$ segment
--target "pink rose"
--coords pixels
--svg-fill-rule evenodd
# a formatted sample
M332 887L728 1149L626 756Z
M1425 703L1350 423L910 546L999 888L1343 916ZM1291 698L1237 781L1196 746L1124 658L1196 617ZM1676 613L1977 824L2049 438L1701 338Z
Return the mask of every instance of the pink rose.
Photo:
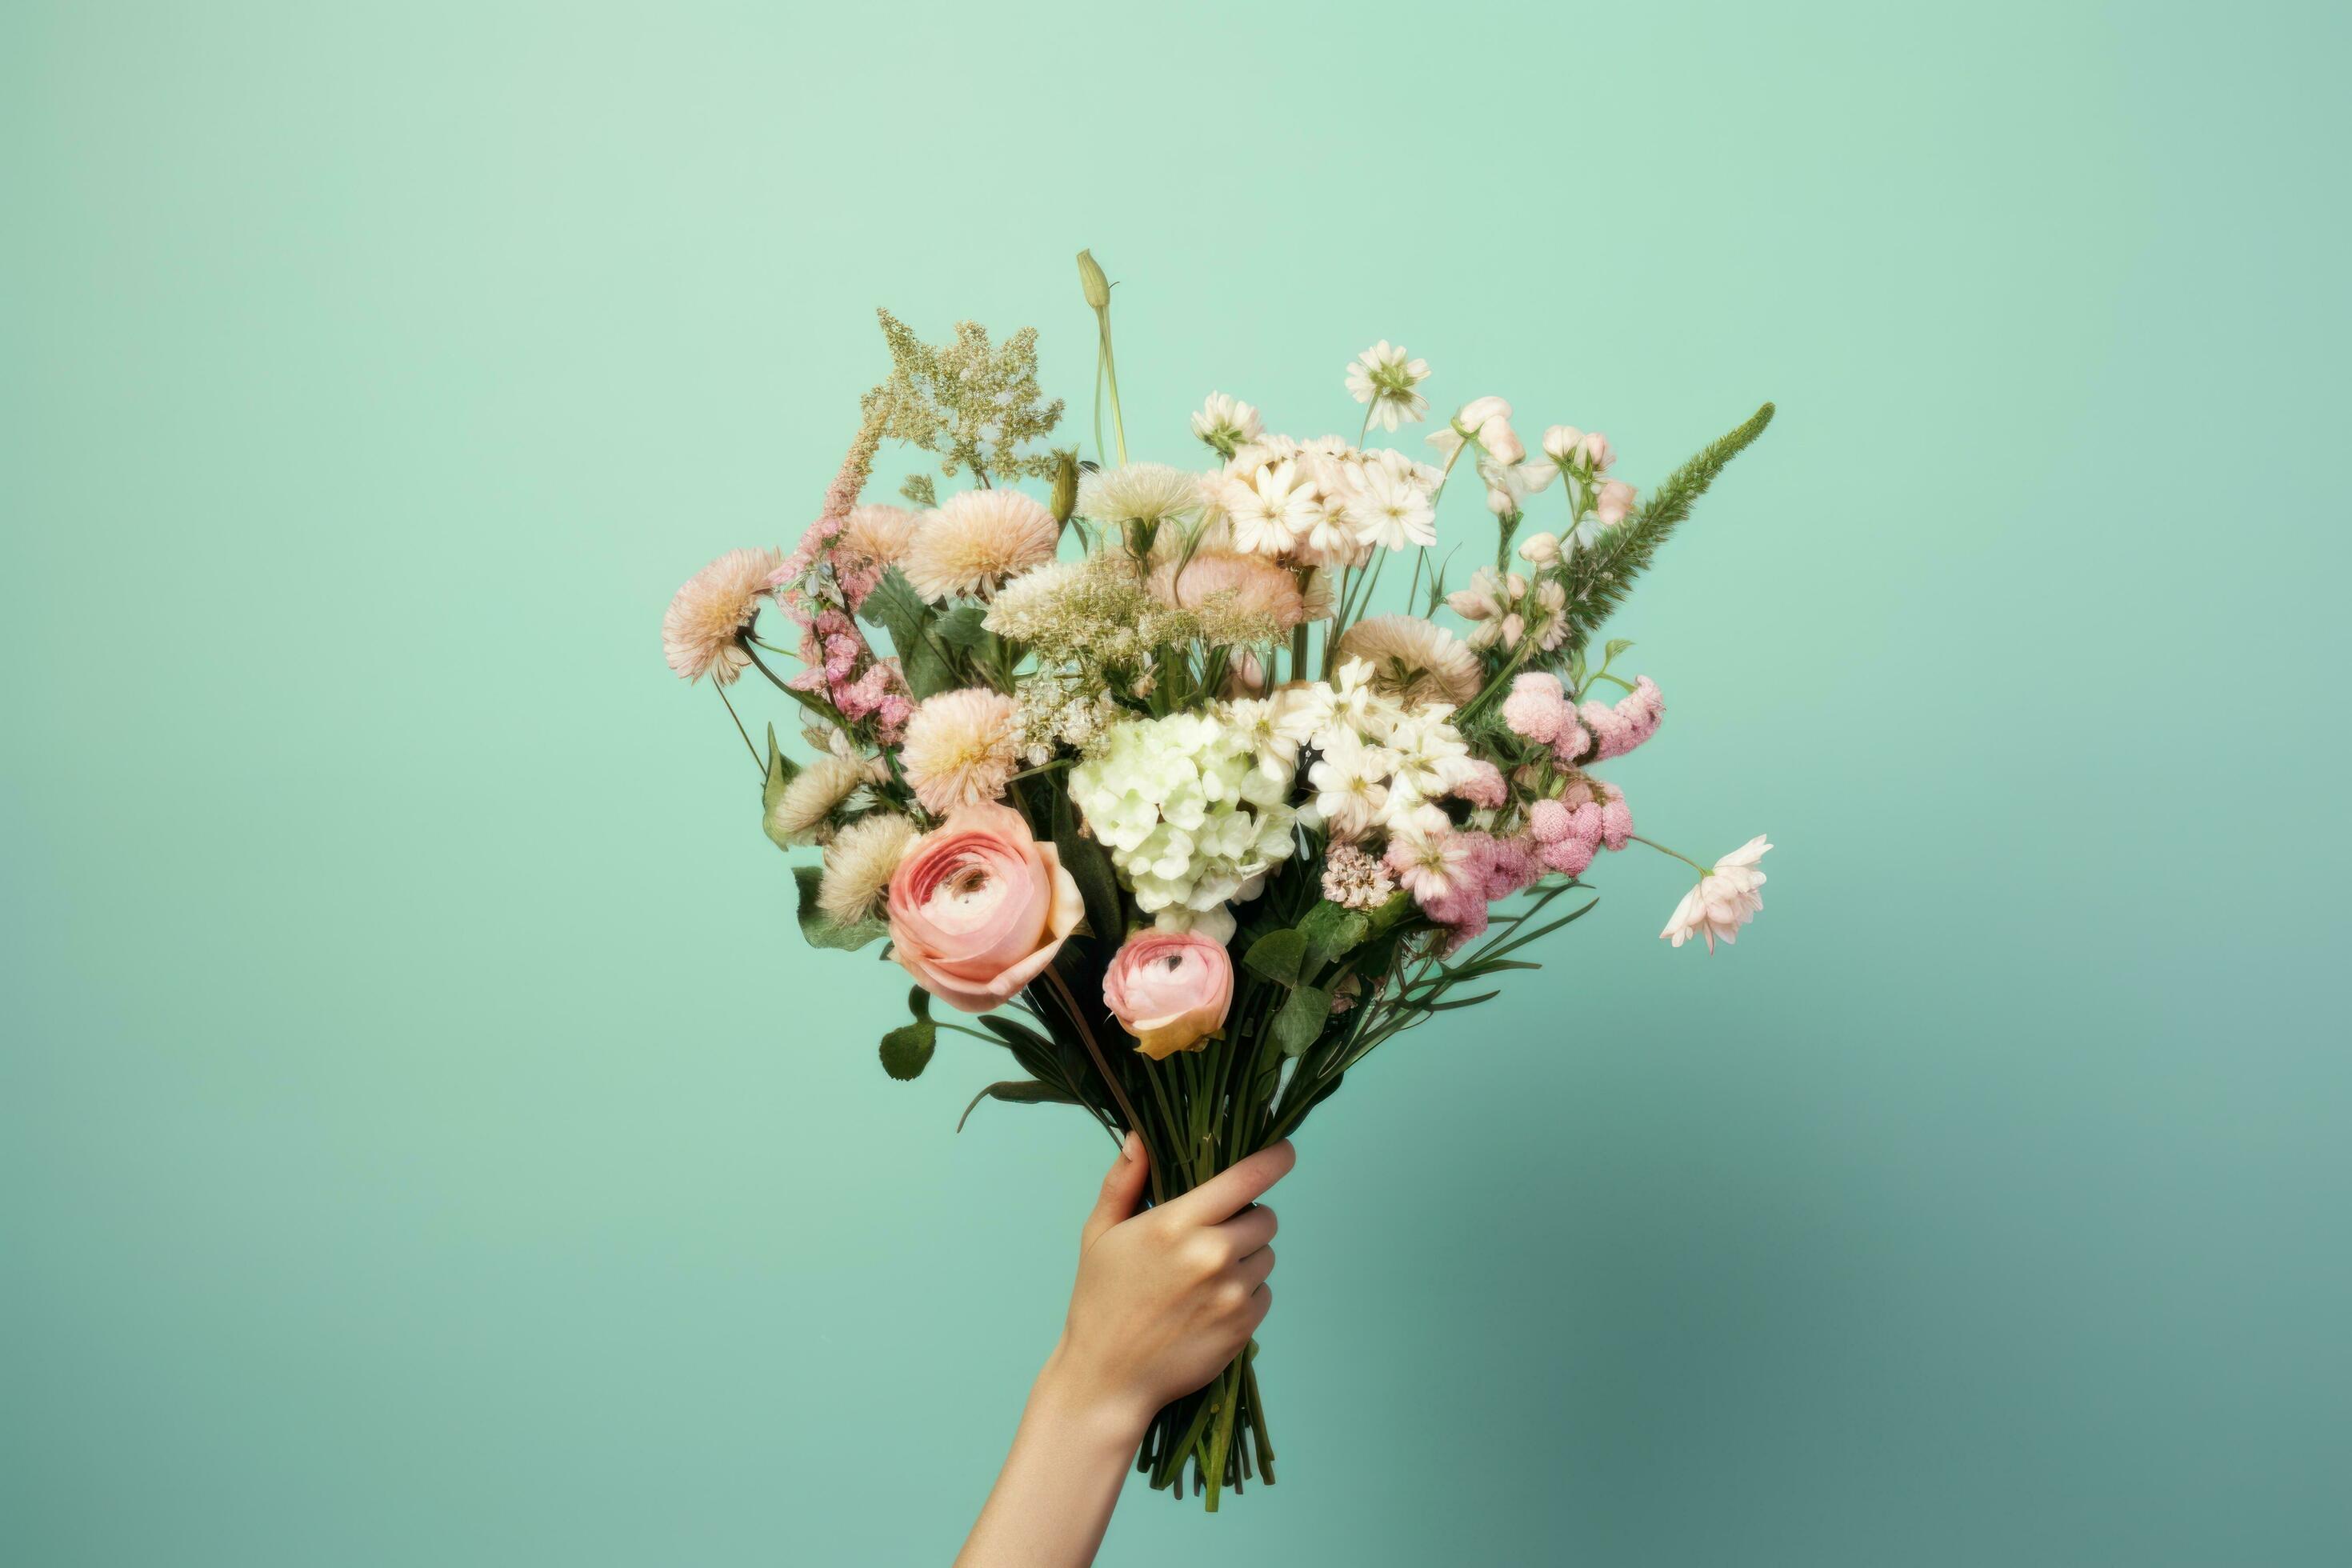
M1104 1001L1145 1054L1157 1060L1192 1047L1222 1028L1230 1007L1233 985L1232 965L1225 946L1197 931L1179 932L1147 930L1131 936L1113 957L1104 982Z
M1061 865L1055 847L1035 841L1019 812L1000 804L967 805L950 813L941 826L909 843L890 881L887 906L894 956L926 991L961 1011L980 1014L1005 1002L1037 977L1080 921L1084 902L1075 880Z

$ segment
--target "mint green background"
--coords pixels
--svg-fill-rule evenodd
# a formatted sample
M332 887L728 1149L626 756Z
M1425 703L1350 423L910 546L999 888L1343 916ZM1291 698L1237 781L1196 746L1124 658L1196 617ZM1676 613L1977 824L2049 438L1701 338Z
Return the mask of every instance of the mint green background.
M1213 1521L1137 1491L1112 1528L1108 1563L2321 1563L2352 1561L2352 1274L2344 1008L2344 11L2315 6L997 8L13 6L0 19L0 1561L34 1564L943 1563L980 1500L1058 1312L1102 1141L1065 1113L961 1105L1001 1064L961 1039L912 1087L873 1063L904 987L871 961L807 952L719 704L664 670L656 626L673 584L721 548L797 534L881 365L869 310L1043 328L1049 381L1082 407L1091 369L1070 254L1090 244L1118 279L1120 363L1140 455L1192 461L1181 419L1211 386L1247 395L1297 434L1353 428L1339 369L1381 335L1429 358L1440 403L1502 392L1531 432L1559 419L1607 429L1643 485L1769 395L1783 409L1618 623L1673 706L1663 738L1619 769L1643 829L1705 857L1770 832L1769 908L1746 942L1712 958L1654 940L1684 877L1654 855L1607 860L1601 909L1504 1001L1401 1042L1310 1125L1291 1182L1265 1376L1283 1481Z

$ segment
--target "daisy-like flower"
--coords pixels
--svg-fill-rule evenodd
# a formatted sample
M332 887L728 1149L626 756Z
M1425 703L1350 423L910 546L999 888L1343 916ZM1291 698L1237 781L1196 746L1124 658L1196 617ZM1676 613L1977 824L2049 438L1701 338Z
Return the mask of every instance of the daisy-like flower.
M1414 389L1430 375L1426 361L1408 358L1405 351L1383 340L1363 353L1347 367L1346 387L1357 402L1370 405L1370 421L1391 432L1402 424L1420 421L1426 414L1429 403Z
M1315 804L1333 838L1350 839L1361 837L1377 823L1389 795L1387 782L1394 771L1396 759L1386 748L1364 742L1352 730L1342 729L1318 737L1323 754L1309 769L1309 782L1316 792Z
M1421 617L1398 613L1361 619L1341 635L1336 655L1341 660L1361 659L1370 667L1372 689L1396 698L1408 708L1437 704L1458 707L1475 698L1483 681L1480 663L1471 649L1449 632Z
M1517 572L1499 578L1491 567L1481 567L1474 574L1469 585L1446 596L1448 607L1474 624L1466 640L1473 648L1485 649L1500 644L1506 650L1516 647L1526 625L1517 606L1528 592L1527 581Z
M1053 558L1059 531L1050 511L1034 499L1011 489L980 489L959 493L939 509L923 517L900 564L918 594L928 600L991 594L1005 580Z
M1196 514L1202 506L1199 480L1192 475L1161 464L1135 463L1087 475L1080 482L1077 507L1079 514L1099 522L1115 523L1129 521L1157 523L1171 518Z
M993 802L1003 795L1016 767L1022 726L1013 699L991 689L977 688L941 692L919 703L908 723L899 762L923 808L938 816L959 806Z
M1410 545L1434 544L1433 507L1428 491L1414 475L1400 475L1387 464L1367 463L1357 468L1345 515L1357 542L1370 547L1401 550Z
M1740 927L1753 919L1761 907L1760 888L1768 879L1757 867L1763 854L1772 847L1765 836L1759 836L1718 861L1681 900L1660 937L1677 948L1688 940L1703 937L1711 953L1717 939L1732 944Z
M1209 394L1202 409L1192 416L1192 427L1196 437L1230 458L1236 447L1257 439L1264 433L1258 409L1218 391Z
M770 579L784 560L780 552L767 549L738 549L718 558L690 578L678 589L664 616L663 639L667 661L678 676L691 682L709 673L718 686L731 684L749 665L749 655L737 638L757 614L760 601L772 592Z
M1225 710L1225 721L1234 735L1250 748L1255 768L1266 778L1287 788L1296 773L1300 750L1324 721L1328 710L1324 689L1309 686L1278 691L1270 697L1233 701Z
M817 843L829 837L829 818L869 777L865 764L856 759L826 754L803 766L781 793L771 814L772 823L779 837L793 844Z
M1235 609L1273 621L1279 631L1287 631L1306 618L1304 604L1294 574L1260 555L1206 550L1195 553L1179 574L1175 561L1165 561L1154 569L1147 584L1151 595L1161 603L1176 608L1198 608L1219 594L1231 594Z
M877 916L882 908L890 879L916 829L910 818L897 813L877 813L862 817L841 831L824 851L824 870L817 899L819 909L836 923L850 925Z
M835 547L837 553L859 563L883 568L897 563L904 555L916 532L919 521L913 513L893 505L867 504L854 508L845 518Z
M1286 458L1262 466L1249 480L1228 480L1223 498L1228 522L1235 544L1243 551L1270 556L1283 553L1316 526L1320 512L1314 489L1299 483L1295 462Z

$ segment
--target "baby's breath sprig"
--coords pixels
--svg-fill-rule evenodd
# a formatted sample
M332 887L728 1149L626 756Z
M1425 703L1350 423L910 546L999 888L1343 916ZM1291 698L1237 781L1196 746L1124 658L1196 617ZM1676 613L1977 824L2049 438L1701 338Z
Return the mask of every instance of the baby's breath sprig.
M1066 406L1059 398L1046 403L1038 383L1034 328L1024 328L994 345L978 322L959 321L952 342L936 346L926 343L886 309L878 316L894 366L889 379L865 395L866 411L885 410L883 434L941 456L940 471L950 478L968 468L985 485L992 479L1051 478L1057 461L1051 451L1027 452L1022 448L1052 434ZM930 505L935 493L927 475L919 487L903 491L920 504Z

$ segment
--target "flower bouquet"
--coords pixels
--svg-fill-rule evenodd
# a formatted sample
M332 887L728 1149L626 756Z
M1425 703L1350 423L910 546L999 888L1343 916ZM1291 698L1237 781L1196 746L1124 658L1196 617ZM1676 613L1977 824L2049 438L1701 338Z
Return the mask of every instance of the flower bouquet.
M1206 472L1129 459L1112 351L1109 283L1084 252L1080 278L1099 329L1092 460L1050 444L1065 409L1039 391L1033 330L996 342L971 322L933 346L883 311L892 374L865 396L858 431L814 521L790 552L746 548L719 558L678 590L663 627L671 668L718 688L760 773L764 832L783 849L821 848L823 863L795 866L801 932L815 947L884 950L912 976L911 1019L881 1037L880 1065L897 1079L920 1076L945 1029L1005 1051L1015 1070L971 1101L1064 1105L1147 1144L1153 1201L1169 1199L1294 1131L1376 1047L1440 1013L1475 1005L1593 900L1554 912L1601 853L1640 843L1625 795L1595 770L1649 741L1664 711L1658 686L1617 668L1630 643L1591 639L1722 468L1767 426L1769 403L1643 496L1613 473L1616 453L1601 433L1553 425L1529 452L1498 396L1469 400L1414 452L1366 442L1425 416L1428 365L1383 341L1349 365L1345 385L1363 412L1357 438L1273 435L1251 405L1213 393L1190 425L1213 457ZM1275 1474L1254 1343L1207 1386L1158 1414L1137 1460L1154 1486L1218 1497ZM1761 837L1698 872L1662 935L1729 942L1759 907ZM796 707L813 758L755 743L727 690L751 671ZM905 482L906 508L861 499L883 442L908 444L964 486L942 500L928 470ZM1449 590L1449 557L1434 555L1440 500L1467 474L1486 503L1467 538L1476 566ZM770 605L790 625L780 642L759 617Z

